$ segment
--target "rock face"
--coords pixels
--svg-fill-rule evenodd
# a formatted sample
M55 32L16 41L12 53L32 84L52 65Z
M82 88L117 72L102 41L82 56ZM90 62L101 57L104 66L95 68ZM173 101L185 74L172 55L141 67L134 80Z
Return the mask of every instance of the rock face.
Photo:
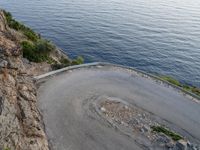
M3 13L4 12L0 12L0 22L1 20L0 25L0 31L5 31L7 27L7 25L5 21L5 17Z
M43 127L42 123L42 119L39 112L37 107L36 90L33 80L29 75L25 73L25 68L22 59L20 47L19 47L15 37L11 31L6 24L5 18L2 11L0 11L0 149L23 150L45 150L49 149L48 144Z

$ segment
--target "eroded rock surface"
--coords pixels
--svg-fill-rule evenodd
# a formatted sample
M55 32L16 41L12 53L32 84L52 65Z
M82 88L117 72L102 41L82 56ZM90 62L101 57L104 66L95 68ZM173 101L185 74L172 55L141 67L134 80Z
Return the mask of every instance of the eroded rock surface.
M37 101L36 96L36 88L32 78L26 73L26 69L22 61L21 51L15 36L11 30L7 27L6 23L5 18L2 11L0 11L0 149L23 150L48 150L48 144L43 128L42 123L42 119L36 105Z

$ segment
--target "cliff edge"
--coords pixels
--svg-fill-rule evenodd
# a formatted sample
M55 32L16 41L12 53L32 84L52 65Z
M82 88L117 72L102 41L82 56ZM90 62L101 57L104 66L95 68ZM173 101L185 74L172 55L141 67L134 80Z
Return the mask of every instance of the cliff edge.
M48 150L48 144L43 128L42 123L42 119L39 112L37 107L36 88L32 78L27 72L26 69L27 64L23 63L22 52L18 38L19 34L15 31L9 28L3 11L0 9L0 149L21 150Z

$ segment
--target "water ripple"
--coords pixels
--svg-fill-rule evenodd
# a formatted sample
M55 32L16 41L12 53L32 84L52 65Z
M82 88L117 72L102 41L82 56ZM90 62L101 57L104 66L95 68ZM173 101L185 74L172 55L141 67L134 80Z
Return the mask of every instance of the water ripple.
M62 0L58 1L52 0L34 0L30 1L24 0L0 0L0 6L12 12L15 18L30 26L35 30L39 32L45 37L53 41L67 52L72 58L78 55L82 55L86 58L86 62L97 61L106 61L125 65L129 65L146 71L169 75L174 77L185 83L193 84L200 87L200 0L181 1L179 0L170 0L166 1L160 0L103 0L75 0Z

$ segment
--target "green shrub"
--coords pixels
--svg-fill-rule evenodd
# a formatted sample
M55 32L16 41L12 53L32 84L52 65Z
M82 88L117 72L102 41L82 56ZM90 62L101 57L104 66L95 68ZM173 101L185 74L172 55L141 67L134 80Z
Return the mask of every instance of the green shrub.
M83 63L84 61L83 57L79 56L77 58L71 61L69 59L62 57L60 60L60 64L54 63L56 64L52 64L52 69L55 70L59 69L72 65L79 65Z
M21 44L21 45L23 52L23 57L28 59L29 61L33 61L37 62L40 61L35 59L37 59L35 54L36 52L35 51L35 47L32 43L27 41L23 41Z
M55 63L52 65L52 69L55 70L63 68L71 65L71 61L69 59L62 57L60 60L60 64Z
M35 32L27 28L24 30L23 31L24 34L29 40L34 41L35 41L40 38Z
M71 62L69 59L62 57L60 60L61 63L64 64L70 64Z
M200 96L200 88L194 87L192 87L191 90L192 92L199 96Z
M3 10L9 27L21 32L28 38L26 39L31 41L25 41L21 42L21 45L23 53L23 57L28 59L29 61L36 62L43 62L45 61L51 64L54 64L54 68L62 68L71 65L78 65L84 63L84 61L83 57L80 56L75 59L71 61L68 59L64 58L64 57L60 59L61 64L57 64L51 57L49 57L50 52L52 52L55 48L55 46L50 42L46 40L40 38L40 36L31 29L27 27L21 23L17 21L12 17L11 13L4 10Z
M40 53L41 53L45 54L46 52L46 54L52 52L55 48L55 46L50 42L46 40L42 39L40 40L39 40L36 42L35 43L36 50Z
M8 24L9 27L14 29L18 31L21 31L29 40L34 41L35 41L40 38L38 34L37 34L31 29L27 27L21 23L17 21L14 19L13 18L10 12L8 12L4 10L3 11L6 18L6 20Z
M184 84L182 84L178 81L175 79L171 77L165 76L160 76L160 78L166 81L168 81L168 82L173 84L179 87L180 87L185 90L189 92L191 92L199 96L200 96L200 88L197 87Z
M53 70L57 70L65 67L68 67L63 64L59 64L55 63L56 64L52 64L51 66Z
M42 62L47 61L49 63L54 63L52 59L49 56L50 52L53 51L54 47L51 43L45 40L39 40L36 42L25 41L21 42L21 45L23 53L23 57L28 59L29 61L36 62Z
M35 48L35 46L32 42L28 41L22 41L21 44L22 49L24 50L25 49L34 50Z
M153 126L151 127L153 131L158 133L162 133L170 137L175 141L177 141L181 139L183 139L183 137L179 135L178 134L173 132L166 128L159 126Z
M84 63L84 58L82 56L78 56L76 59L72 60L72 63L70 64L75 65L79 65Z
M161 80L162 79L169 82L170 83L171 83L177 86L181 86L181 83L175 79L171 77L167 76L161 76Z

